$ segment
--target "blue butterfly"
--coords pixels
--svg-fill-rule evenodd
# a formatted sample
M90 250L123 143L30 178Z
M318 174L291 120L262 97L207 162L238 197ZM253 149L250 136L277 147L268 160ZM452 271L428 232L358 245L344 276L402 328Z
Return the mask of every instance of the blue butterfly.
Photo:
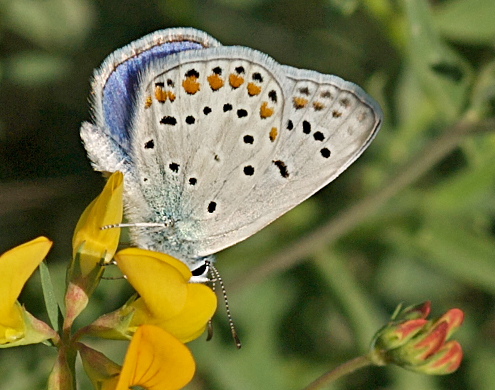
M81 136L95 171L124 172L126 216L131 225L131 238L137 246L170 254L185 262L198 275L202 274L211 255L252 235L332 181L363 153L378 132L382 121L380 106L358 86L335 76L281 65L265 54L246 47L222 45L206 33L190 28L159 30L112 53L95 73L92 86L93 123L82 123Z

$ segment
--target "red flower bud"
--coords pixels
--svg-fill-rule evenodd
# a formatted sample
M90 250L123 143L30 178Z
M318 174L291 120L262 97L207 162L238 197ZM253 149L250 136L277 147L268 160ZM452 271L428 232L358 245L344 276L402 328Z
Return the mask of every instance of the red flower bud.
M370 357L373 362L378 365L384 365L388 363L392 363L413 371L434 375L442 375L454 372L460 365L463 355L461 345L456 341L446 342L463 322L464 314L460 309L452 309L436 320L426 320L430 310L430 302L423 304L396 311L391 321L376 334L373 341Z

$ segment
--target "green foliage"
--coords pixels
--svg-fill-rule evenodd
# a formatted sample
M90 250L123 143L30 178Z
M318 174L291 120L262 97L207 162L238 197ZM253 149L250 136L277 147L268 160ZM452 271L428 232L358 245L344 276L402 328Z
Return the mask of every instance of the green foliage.
M91 170L77 135L80 123L90 118L87 101L91 71L114 50L151 31L167 27L190 26L205 30L223 43L245 45L266 52L282 63L339 75L364 87L383 106L385 121L382 130L365 154L331 185L259 233L219 255L217 265L230 291L230 305L244 347L236 351L220 306L214 325L216 334L210 343L197 340L191 344L198 362L198 375L188 390L301 389L318 376L350 358L365 353L373 332L385 322L401 300L408 305L431 299L435 317L454 306L466 311L466 325L457 333L465 351L465 361L457 373L443 378L422 376L394 368L366 368L336 383L331 389L450 390L489 390L494 382L495 346L493 327L495 316L495 59L493 45L495 41L494 0L379 0L357 1L259 0L255 1L197 0L178 1L4 0L0 2L1 27L0 188L2 223L1 252L42 233L58 243L47 265L63 274L73 229L80 213L103 185ZM0 386L14 390L41 388L55 356L45 356L43 347L0 352ZM125 298L121 281L107 281L96 294L95 313L117 308ZM29 287L23 294L23 301L33 314L43 313L43 301Z

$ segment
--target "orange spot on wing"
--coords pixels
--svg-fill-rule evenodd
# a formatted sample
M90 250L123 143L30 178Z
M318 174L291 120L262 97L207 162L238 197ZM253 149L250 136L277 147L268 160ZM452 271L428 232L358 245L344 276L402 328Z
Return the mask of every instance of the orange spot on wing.
M176 99L176 95L171 91L167 91L167 95L169 100L172 102Z
M160 103L164 103L167 99L167 95L163 88L159 86L156 86L155 89L155 97Z
M274 110L272 107L268 107L268 102L263 102L260 108L260 115L261 119L265 119L273 115L274 114Z
M308 103L308 99L301 97L294 97L293 100L293 104L296 109L300 109L306 107L306 106Z
M197 76L188 76L190 77L186 77L182 84L183 88L184 88L185 92L192 95L196 93L200 90L200 84L197 80Z
M224 81L221 76L220 76L217 74L213 74L209 76L208 77L207 79L209 83L212 90L214 91L218 90L224 86Z
M152 97L150 96L149 95L146 99L145 104L145 108L149 108L152 104Z
M229 82L231 86L231 87L235 89L239 87L244 83L244 79L242 76L234 74L230 74L229 78Z
M334 110L332 113L332 115L334 118L338 118L342 116L342 113L338 111Z
M249 96L253 96L258 95L261 93L261 87L251 82L250 84L249 82L247 88Z
M270 130L269 137L270 141L274 142L278 136L278 128L276 127L272 127L271 132Z
M322 102L316 101L313 102L313 107L315 111L320 111L325 108L325 106Z

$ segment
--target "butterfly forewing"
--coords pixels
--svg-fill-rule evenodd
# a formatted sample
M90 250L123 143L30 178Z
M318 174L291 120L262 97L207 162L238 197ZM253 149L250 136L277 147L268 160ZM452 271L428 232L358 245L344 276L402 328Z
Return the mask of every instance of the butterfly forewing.
M173 221L175 242L202 256L214 253L251 235L305 199L334 178L356 158L371 139L377 126L377 118L370 105L361 99L360 93L353 90L354 85L335 77L318 75L315 71L298 74L293 68L283 67L259 52L245 48L223 47L178 54L167 59L162 66L151 67L143 79L144 88L139 96L141 108L135 119L134 147L135 159L140 162L138 169L144 202L151 205L150 221L157 222L165 218ZM166 238L158 242L172 245ZM182 253L186 248L171 248ZM149 232L144 232L144 240L148 240ZM166 237L170 232L165 230L161 234Z

